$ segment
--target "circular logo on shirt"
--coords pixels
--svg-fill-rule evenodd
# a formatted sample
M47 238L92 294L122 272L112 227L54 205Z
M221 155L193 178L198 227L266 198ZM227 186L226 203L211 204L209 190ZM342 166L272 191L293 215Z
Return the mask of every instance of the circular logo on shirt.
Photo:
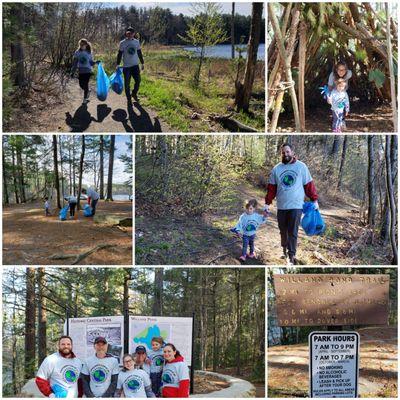
M289 170L284 172L283 173L280 177L280 181L284 188L291 188L296 182L297 177L297 173L293 171Z
M70 384L76 382L79 376L79 372L78 369L73 366L69 365L67 365L62 369L61 373L65 381L66 382Z
M128 48L127 50L128 54L133 55L137 52L136 51L135 47L128 47Z
M134 377L128 378L127 382L126 380L126 385L129 390L135 393L138 392L141 387L143 382L142 379L136 376Z
M162 382L167 384L171 384L172 383L177 382L177 378L176 374L172 371L164 371L162 375Z
M246 225L245 229L247 232L254 231L258 228L252 223L250 223Z
M86 64L87 62L87 58L85 56L81 56L79 59L80 64Z
M153 362L155 366L159 367L162 366L164 361L163 356L159 355L153 358Z
M97 366L93 368L91 372L92 379L97 383L103 383L106 379L108 370L102 366Z

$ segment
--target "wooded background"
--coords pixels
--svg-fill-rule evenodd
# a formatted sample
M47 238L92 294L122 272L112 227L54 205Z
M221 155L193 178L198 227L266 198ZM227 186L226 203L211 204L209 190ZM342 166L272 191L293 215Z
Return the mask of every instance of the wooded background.
M237 269L155 268L32 268L9 268L3 272L3 396L11 396L19 393L24 383L35 375L38 366L45 357L55 351L57 339L63 332L63 326L67 312L72 317L123 315L124 311L138 315L188 316L195 312L195 365L195 369L211 369L215 371L231 368L234 374L246 374L254 381L264 382L265 306L265 269Z
M113 200L113 194L132 194L132 177L123 184L113 183L113 178L115 143L115 135L71 135L67 136L59 135L46 136L34 135L14 135L12 136L3 136L3 172L3 205L25 203L40 200L47 196L50 201L54 198L57 207L61 208L64 201L64 196L75 195L81 192L82 184L82 177L89 173L93 176L92 187L98 188L101 199ZM126 135L127 152L118 157L124 164L126 174L132 174L132 157L130 153L132 149L132 136Z
M191 218L211 214L221 215L220 222L224 221L224 215L231 215L238 186L248 184L259 189L262 196L265 192L270 173L274 165L281 161L280 147L285 141L293 144L297 158L307 164L317 187L321 209L337 208L338 212L348 204L353 205L358 215L358 233L361 245L374 243L390 256L393 263L397 265L397 136L378 136L302 135L282 136L232 135L209 136L139 135L136 139L135 155L136 199L136 217L155 214L159 216L181 216L189 222ZM326 232L338 241L344 238L338 226L334 232ZM390 241L392 248L386 248ZM237 216L242 210L237 208Z
M305 131L305 115L321 105L325 106L326 102L319 93L318 88L326 84L335 64L339 61L346 62L353 75L349 82L349 96L354 99L352 106L357 102L366 104L367 108L380 103L387 103L392 105L393 126L397 129L396 92L398 48L398 22L396 18L396 5L384 3L329 2L311 3L289 3L268 3L269 26L268 31L269 38L268 53L268 111L271 112L270 131L275 133L280 113L290 110L293 113L297 131ZM290 85L293 79L295 85Z

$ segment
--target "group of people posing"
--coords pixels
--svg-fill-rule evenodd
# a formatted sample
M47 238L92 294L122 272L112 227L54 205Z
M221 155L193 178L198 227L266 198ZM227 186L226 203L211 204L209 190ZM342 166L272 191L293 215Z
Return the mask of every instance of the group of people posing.
M100 336L95 338L94 343L95 354L83 361L77 358L73 352L73 342L70 336L61 336L58 342L58 351L46 357L37 372L36 383L43 396L56 398L97 397L107 398L112 397L144 398L151 397L178 398L189 398L190 379L188 366L179 352L172 343L165 344L161 337L154 337L151 341L151 350L147 352L145 346L137 346L133 355L127 354L123 356L121 369L117 359L107 352L108 346L106 338Z
M141 79L140 70L144 70L144 61L139 40L135 35L135 29L129 26L126 30L124 39L120 42L116 60L116 70L119 70L121 61L123 65L122 69L124 78L125 93L127 98L128 104L132 104L132 98L138 103L138 93ZM84 39L79 39L78 49L74 52L71 74L72 78L77 70L78 72L79 87L83 90L84 94L83 105L89 101L90 94L89 83L90 78L93 73L93 66L101 61L93 60L92 46L88 40ZM130 86L131 77L134 81L134 86L131 93ZM138 66L140 62L141 67Z

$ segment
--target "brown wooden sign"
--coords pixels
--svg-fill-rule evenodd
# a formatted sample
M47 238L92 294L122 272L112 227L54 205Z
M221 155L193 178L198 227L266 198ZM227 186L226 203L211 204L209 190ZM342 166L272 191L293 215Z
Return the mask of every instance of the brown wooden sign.
M273 278L275 290L278 325L282 326L363 325L384 325L388 324L389 304L389 275L361 275L339 274L274 274Z

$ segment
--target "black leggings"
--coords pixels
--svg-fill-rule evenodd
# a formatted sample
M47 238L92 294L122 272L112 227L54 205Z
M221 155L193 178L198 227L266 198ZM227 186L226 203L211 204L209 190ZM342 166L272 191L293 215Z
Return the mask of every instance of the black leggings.
M79 84L80 88L84 90L84 98L87 98L89 91L89 81L92 74L93 73L79 73L78 80L79 78Z
M138 94L141 78L139 65L134 65L136 66L128 67L124 67L123 70L124 79L125 93L128 99L130 99L131 95L130 90L130 83L132 77L134 80L134 85L132 93L134 95Z
M75 210L77 203L69 203L70 215L72 218L75 214Z

